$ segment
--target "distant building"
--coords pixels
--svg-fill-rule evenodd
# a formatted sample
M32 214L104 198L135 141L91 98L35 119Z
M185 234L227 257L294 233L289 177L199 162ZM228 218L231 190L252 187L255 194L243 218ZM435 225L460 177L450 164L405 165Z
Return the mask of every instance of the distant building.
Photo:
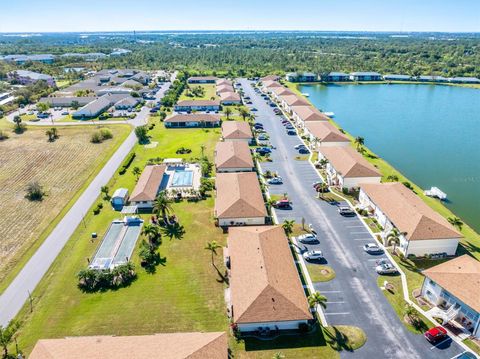
M449 79L449 82L453 83L466 84L480 84L480 79L473 77L454 77Z
M422 82L436 82L443 83L448 82L448 79L442 76L437 76L433 75L427 76L428 75L417 76L417 81Z
M199 111L220 111L220 101L216 100L184 100L179 102L174 106L174 110L178 112Z
M65 97L46 97L40 98L39 102L42 103L46 103L50 105L52 107L72 107L74 103L77 103L79 107L80 106L84 106L96 100L98 98L96 97L78 97L69 96Z
M7 92L3 93L0 93L0 106L2 105L6 105L14 101L15 100L15 96L12 95L12 92Z
M188 78L187 82L193 84L205 84L210 83L215 84L218 79L217 77L213 76L194 76L196 77L192 77Z
M308 72L299 73L293 72L295 73L287 73L285 77L287 81L292 82L313 82L318 81L318 77L316 74Z
M354 72L350 74L350 80L355 81L381 81L382 79L382 75L376 72Z
M413 80L413 77L409 75L395 74L386 74L388 75L384 75L383 78L386 81L409 81Z
M38 81L45 81L48 85L53 87L56 86L55 81L52 76L31 71L25 70L17 70L7 73L7 77L10 81L14 81L20 84L25 85L29 85L37 82Z
M193 113L191 114L174 114L164 120L164 124L166 128L174 128L197 127L216 127L220 126L221 121L221 117L217 114L199 113Z
M113 105L111 100L108 95L106 95L101 97L94 100L73 113L72 116L75 119L87 119L94 118L98 116L104 112Z
M3 61L13 62L18 65L22 65L29 61L34 62L39 62L47 64L52 64L55 60L55 56L50 54L38 54L36 55L7 55L3 57Z
M327 82L342 82L349 81L350 79L350 75L346 73L340 72L331 72L321 77L322 81Z

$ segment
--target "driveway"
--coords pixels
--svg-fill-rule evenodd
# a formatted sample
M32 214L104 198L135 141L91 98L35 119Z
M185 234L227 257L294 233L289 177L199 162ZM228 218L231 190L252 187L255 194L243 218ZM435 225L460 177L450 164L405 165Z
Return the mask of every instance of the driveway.
M258 108L256 121L262 123L270 136L270 141L275 148L271 156L273 162L265 162L261 164L263 170L277 171L284 181L283 185L270 185L269 189L271 194L282 194L286 192L293 204L291 210L276 210L279 223L286 219L293 219L300 224L303 217L307 224L311 223L319 238L319 244L306 246L310 249L320 249L325 255L327 265L331 266L336 271L336 278L331 281L314 283L314 287L328 298L325 314L329 324L336 325L344 324L357 326L363 329L368 337L366 345L353 353L343 351L341 355L345 357L352 355L363 358L450 358L463 351L454 341L440 349L432 346L420 335L414 335L404 327L377 284L377 275L374 270L375 261L383 257L370 255L364 252L362 246L366 243L375 241L357 217L343 217L338 214L337 207L315 198L315 193L311 184L321 179L308 161L294 160L298 153L293 147L301 142L297 136L287 135L285 129L271 107L252 88L249 81L242 79L241 83L246 95L251 97L253 102L252 106Z
M121 145L67 213L57 225L7 288L0 297L0 326L6 326L10 320L15 317L37 285L48 270L51 265L71 236L99 195L101 187L106 185L137 141L136 136L133 131ZM145 107L139 114L143 114L131 122L135 126L142 125L146 122L148 114L148 108ZM170 83L163 85L160 96L169 88Z

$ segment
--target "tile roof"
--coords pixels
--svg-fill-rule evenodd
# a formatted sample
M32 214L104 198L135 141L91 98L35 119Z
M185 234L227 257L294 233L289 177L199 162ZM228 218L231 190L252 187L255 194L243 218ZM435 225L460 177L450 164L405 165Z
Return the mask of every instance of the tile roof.
M233 82L229 80L225 79L221 78L223 79L219 79L216 81L216 85L218 86L223 85L228 85L233 86Z
M224 121L222 124L222 137L225 139L252 139L253 137L252 132L250 126L247 122L241 121Z
M72 337L60 339L42 339L38 341L28 358L35 359L78 359L91 358L114 359L137 359L150 358L175 359L228 359L228 351L227 335L223 332L211 332L205 333L194 332L190 333L167 333L137 336L94 336Z
M289 243L281 226L257 226L253 227L234 227L229 229L228 245L231 267L231 276L230 285L233 310L233 318L235 323L254 323L299 320L307 320L312 318L298 272L295 266Z
M252 156L249 147L247 143L242 141L226 141L222 142L218 142L216 146L215 153L215 164L217 169L240 168L248 168L252 169L254 166Z
M274 87L276 88L272 88L271 92L275 93L277 96L284 95L294 95L295 93L289 89L285 87Z
M406 232L406 238L410 240L420 240L437 239L460 238L462 236L446 219L431 208L425 202L409 189L399 182L391 182L393 183L371 184L363 184L359 186L401 232Z
M216 178L216 189L215 214L217 218L239 218L266 217L267 213L256 172L244 172L242 173L217 173Z
M164 122L199 122L219 122L221 118L222 117L218 114L197 113L194 113L190 114L174 114L164 120Z
M219 94L220 96L221 102L230 101L241 101L241 98L239 94L235 92L223 92Z
M349 138L341 132L339 129L329 122L325 121L308 121L305 125L312 135L316 137L320 142L350 142Z
M480 313L480 262L466 254L425 270L422 273L429 278L470 307Z
M335 169L338 172L345 178L370 177L381 177L381 173L361 155L354 149L350 147L340 147L335 146L331 147L321 147L319 151L323 154Z
M218 93L229 92L234 92L234 90L233 86L226 84L222 85L218 85L216 89L217 94Z
M310 121L328 121L329 119L327 116L322 113L317 109L311 105L309 104L310 105L291 106L291 110L301 119L305 122Z
M280 78L280 76L276 75L268 75L264 77L263 76L260 80L263 82L270 81L278 81Z
M274 81L265 81L264 83L263 81L263 86L267 88L282 87L284 86L279 83L280 82Z
M282 100L286 102L288 106L310 106L310 103L305 99L299 96L294 94L295 95L284 95L280 96Z
M155 200L163 178L166 169L166 165L147 165L144 169L130 197L130 201L136 202L141 201L151 201Z

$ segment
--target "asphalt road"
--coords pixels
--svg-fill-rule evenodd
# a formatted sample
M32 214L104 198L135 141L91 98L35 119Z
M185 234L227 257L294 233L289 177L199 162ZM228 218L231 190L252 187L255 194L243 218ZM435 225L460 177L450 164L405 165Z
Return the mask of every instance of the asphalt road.
M30 259L8 287L0 297L0 325L3 326L7 325L9 321L15 317L36 287L55 259L76 229L81 223L83 218L98 197L101 187L106 185L124 159L131 150L137 141L136 136L132 131L91 183ZM131 123L135 126L146 124L149 108L144 108ZM158 93L158 100L162 97L164 92L169 88L170 83L166 83Z
M342 351L343 358L351 355L362 358L450 358L464 351L454 341L449 340L436 347L427 342L422 335L416 335L408 331L402 324L377 284L377 275L374 270L376 260L383 257L369 255L363 251L363 244L375 241L357 217L346 218L339 215L335 206L315 198L315 193L311 184L321 179L309 162L294 160L298 153L293 147L301 142L297 136L287 135L285 129L271 107L252 88L248 80L240 80L246 95L251 97L253 105L257 110L257 121L263 124L270 137L270 141L275 148L271 154L272 162L264 162L260 165L264 171L269 170L277 172L285 180L283 185L269 185L270 194L282 194L286 192L293 204L291 210L276 210L277 216L280 223L285 219L293 219L300 224L303 217L307 224L311 223L318 234L319 244L307 245L308 249L320 249L324 254L326 261L322 263L330 266L336 271L336 278L332 281L314 283L314 287L328 298L325 314L329 324L338 325L344 324L358 326L366 332L368 339L366 345L354 352Z

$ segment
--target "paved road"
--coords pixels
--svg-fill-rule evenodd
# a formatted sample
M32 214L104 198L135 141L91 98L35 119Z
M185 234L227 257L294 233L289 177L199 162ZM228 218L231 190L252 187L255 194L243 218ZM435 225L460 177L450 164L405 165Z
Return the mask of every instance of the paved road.
M0 325L3 326L7 325L9 321L15 317L26 301L35 288L69 239L99 195L101 187L106 185L126 156L131 150L137 141L134 132L132 131L91 183L30 259L8 287L0 297ZM146 107L137 117L135 122L131 122L134 126L143 125L147 119L148 111ZM163 86L158 95L160 98L169 87L170 83Z
M437 348L429 344L422 336L410 333L403 325L377 285L377 276L374 270L375 261L383 257L368 255L361 248L365 243L374 242L369 233L357 217L344 218L338 214L336 206L316 199L312 183L321 179L308 161L299 161L294 159L299 153L292 148L301 142L297 136L288 136L279 118L260 96L255 93L247 80L240 80L245 92L253 101L253 107L258 108L257 121L262 123L269 134L272 145L276 147L272 154L273 162L262 162L262 169L276 171L284 180L284 185L270 185L270 193L275 194L282 194L286 192L293 203L292 210L276 210L279 222L285 219L295 219L299 224L304 216L306 223L311 223L319 236L320 244L306 247L323 250L327 263L336 271L336 278L332 281L314 283L314 287L328 298L325 314L329 324L355 325L363 329L369 337L366 345L354 353L342 352L342 356L346 357L352 355L363 358L450 358L463 351L456 343L450 340Z

